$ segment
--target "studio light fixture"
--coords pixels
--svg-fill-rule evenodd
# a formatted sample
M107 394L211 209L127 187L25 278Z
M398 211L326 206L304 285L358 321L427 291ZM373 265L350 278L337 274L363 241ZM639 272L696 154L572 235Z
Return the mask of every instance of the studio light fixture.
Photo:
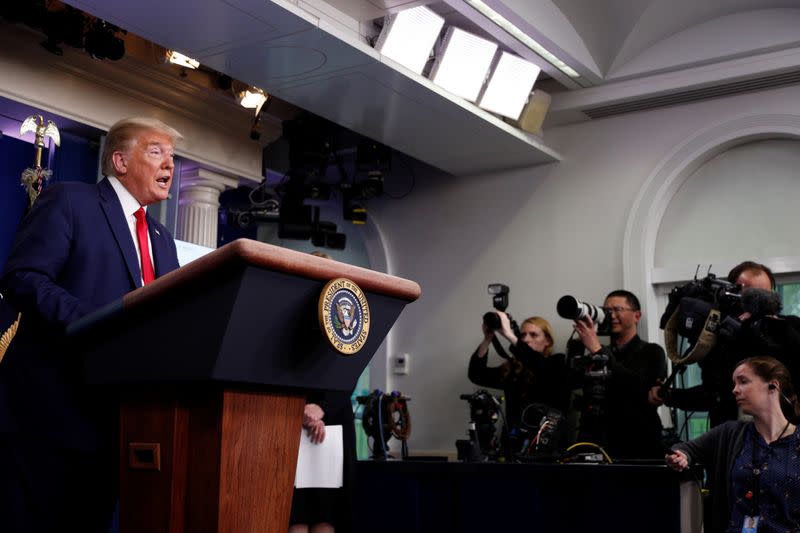
M375 45L375 49L383 55L420 75L428 60L432 49L439 35L444 24L444 19L425 6L419 6L385 17L382 31Z
M454 94L473 102L477 100L497 49L499 45L455 27L448 27L443 42L431 72L431 80L436 84Z
M253 87L240 92L238 95L237 100L242 107L255 109L257 113L267 100L267 96L262 89Z
M177 65L186 68L193 69L197 69L200 65L199 61L196 60L178 52L171 50L167 52L167 58L169 63Z
M115 35L119 32L127 35L127 31L100 19L96 19L90 26L84 38L84 45L86 52L95 59L101 60L108 59L112 61L120 60L125 54L125 44L123 40Z
M541 69L536 65L522 58L506 52L501 52L499 55L487 85L478 101L478 105L485 110L496 113L514 120L518 119L526 103Z
M467 4L471 6L500 28L537 54L569 77L576 79L581 77L579 73L572 68L523 31L481 0L464 0Z

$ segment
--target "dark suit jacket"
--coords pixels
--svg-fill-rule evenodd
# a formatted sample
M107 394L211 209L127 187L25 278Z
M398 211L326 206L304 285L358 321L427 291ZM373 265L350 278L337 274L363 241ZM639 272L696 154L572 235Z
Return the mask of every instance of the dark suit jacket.
M113 429L108 418L115 418L113 404L99 391L82 386L82 363L78 347L71 346L64 334L65 326L82 316L117 299L142 284L135 246L119 201L107 178L96 185L77 183L61 183L46 188L22 222L0 281L0 291L24 313L18 332L0 366L0 402L7 401L6 407L0 405L0 432L18 432L27 438L42 439L56 446L89 451L96 449ZM174 241L167 229L147 216L156 277L179 267Z

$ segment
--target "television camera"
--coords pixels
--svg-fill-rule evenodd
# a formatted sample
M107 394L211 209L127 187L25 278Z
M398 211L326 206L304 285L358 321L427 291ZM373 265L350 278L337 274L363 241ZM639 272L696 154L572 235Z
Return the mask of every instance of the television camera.
M496 436L496 424L499 417L503 415L500 400L484 389L481 389L471 394L461 394L460 399L468 401L470 412L470 421L468 427L468 440L457 440L456 444L459 460L465 462L484 462L497 456L500 448L500 443Z
M368 438L372 439L372 451L371 460L386 460L390 458L388 443L392 436L401 441L401 452L404 459L408 457L407 441L411 431L411 424L408 406L410 398L397 391L387 394L379 389L375 389L369 395L356 397L358 404L363 406L361 418L363 428Z
M743 289L741 286L719 278L709 271L704 278L698 279L696 274L694 279L686 284L675 288L670 292L668 305L660 321L660 327L665 331L665 345L668 357L676 364L685 365L700 361L705 358L718 341L726 341L735 338L742 329L743 325L739 317L746 311L750 316L747 327L758 336L765 317L776 315L781 311L782 305L780 295L771 291L753 288ZM688 347L684 350L678 349L679 339Z
M668 400L673 394L672 388L677 376L683 373L689 364L698 363L703 366L704 384L707 380L717 402L732 402L733 398L729 394L727 400L720 400L727 392L718 388L728 381L732 363L744 356L757 354L774 356L783 361L788 353L795 354L797 346L797 321L790 317L778 317L782 307L780 295L773 291L755 288L747 288L716 277L709 269L706 276L700 280L696 272L693 280L672 290L669 295L669 302L659 324L664 331L666 353L673 363L673 371L660 389L659 395ZM714 349L721 344L723 349Z
M565 428L564 415L559 411L540 403L529 404L524 408L518 427L509 427L502 410L502 398L498 398L482 388L471 394L462 394L459 398L468 402L470 410L470 417L467 434L469 438L456 441L458 460L464 462L482 462L504 460L508 462L515 460L529 462L557 459L563 439ZM497 421L502 418L504 432L499 437L497 431Z

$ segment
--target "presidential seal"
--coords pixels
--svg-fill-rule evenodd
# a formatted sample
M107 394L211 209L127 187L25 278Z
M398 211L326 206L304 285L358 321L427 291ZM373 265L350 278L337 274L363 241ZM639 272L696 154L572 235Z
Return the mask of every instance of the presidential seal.
M357 284L347 278L337 278L327 283L321 292L318 308L320 326L332 347L343 354L351 355L359 351L367 340L370 324L370 314L368 304L364 294Z

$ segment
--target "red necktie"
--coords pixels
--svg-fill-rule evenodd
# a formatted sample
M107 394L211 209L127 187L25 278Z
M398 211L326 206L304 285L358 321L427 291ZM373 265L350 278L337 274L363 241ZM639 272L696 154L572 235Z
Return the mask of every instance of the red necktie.
M144 210L141 206L134 214L136 221L136 232L141 254L141 270L143 281L145 285L154 280L155 278L152 261L151 261L148 242L148 228Z

